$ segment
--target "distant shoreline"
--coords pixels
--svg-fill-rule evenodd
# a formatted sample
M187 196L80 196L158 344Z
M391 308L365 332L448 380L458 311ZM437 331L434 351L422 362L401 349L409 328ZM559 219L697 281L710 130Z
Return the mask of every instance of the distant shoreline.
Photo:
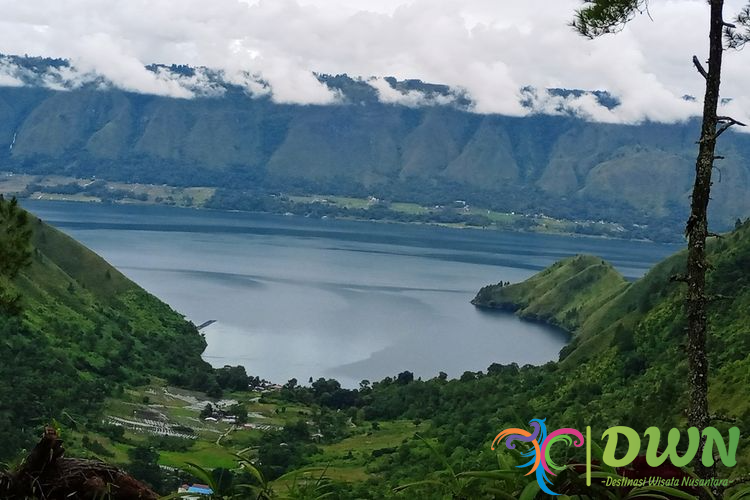
M459 230L492 231L525 234L531 234L561 236L573 238L594 239L648 243L673 244L678 242L659 242L646 238L623 238L607 235L587 234L571 232L545 231L530 231L521 229L473 226L448 223L415 221L411 222L388 219L375 219L341 216L316 217L321 220L329 219L334 220L415 226L428 226ZM73 197L55 196L37 198L27 197L18 197L22 201L27 200L37 202L61 202L83 204L93 204L127 206L156 206L200 211L270 215L282 217L313 218L300 214L245 210L239 209L219 208L196 206L188 206L147 201L128 200L124 201L105 201L98 199L80 199Z
M85 179L61 176L42 176L0 172L0 193L34 201L55 201L85 203L108 203L122 205L150 205L244 213L255 213L312 218L346 220L399 224L438 226L453 229L469 229L501 231L530 234L549 234L570 237L580 237L642 242L657 242L650 237L622 237L617 233L630 233L622 225L614 222L558 219L541 214L524 214L495 212L458 200L451 206L426 207L412 202L383 202L375 198L358 198L328 195L287 195L228 193L211 187L182 187ZM679 243L675 241L661 241L663 243Z

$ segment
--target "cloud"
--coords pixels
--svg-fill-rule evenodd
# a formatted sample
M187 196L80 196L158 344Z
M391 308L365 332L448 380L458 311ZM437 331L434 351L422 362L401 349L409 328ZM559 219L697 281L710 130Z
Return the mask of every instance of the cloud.
M5 57L0 57L0 86L13 87L25 86L25 82L22 76L24 69L15 64Z
M436 93L429 93L418 90L400 90L394 87L386 78L380 77L371 77L365 82L376 90L380 101L384 103L403 105L409 107L416 107L442 105L454 104L459 96L454 92L446 94Z
M97 78L128 90L185 98L216 92L209 79L143 69L148 63L185 64L215 69L225 80L243 86L251 96L269 95L277 102L308 104L336 103L341 97L315 78L315 72L377 78L369 81L384 101L416 106L435 103L429 96L393 89L381 76L392 75L400 79L416 78L461 89L473 101L475 112L521 115L531 112L570 112L594 120L631 124L645 120L667 122L683 120L700 112L700 102L688 102L681 97L687 94L702 98L702 81L689 62L694 54L706 58L708 6L704 0L650 0L650 17L640 15L621 34L590 41L578 36L567 25L581 0L526 0L522 2L499 2L495 0L231 0L130 0L123 2L96 0L30 0L23 2L0 0L2 10L0 52L71 58L76 74L51 76L48 85L69 85ZM722 95L734 97L734 109L750 97L746 84L750 78L748 52L726 53ZM528 86L538 89L559 88L606 90L622 102L616 109L605 108L590 94L562 98L539 90L533 111L522 104ZM19 84L13 68L0 66L0 84ZM727 19L744 4L744 0L726 0Z

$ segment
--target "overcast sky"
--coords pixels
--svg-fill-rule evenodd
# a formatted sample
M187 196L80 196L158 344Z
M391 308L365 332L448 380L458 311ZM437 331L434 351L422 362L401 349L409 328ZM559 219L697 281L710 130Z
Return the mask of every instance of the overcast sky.
M273 98L280 102L315 103L335 102L337 96L316 81L311 72L344 73L355 76L412 78L464 88L476 103L477 112L523 114L518 89L530 85L541 89L552 87L607 90L621 98L623 105L614 113L596 105L595 100L586 97L564 103L566 107L595 120L633 122L645 119L672 122L700 112L700 104L683 101L683 94L702 96L702 81L690 63L693 54L706 59L708 6L706 0L650 0L650 17L640 16L621 34L590 41L578 36L567 26L581 0L111 0L0 0L0 52L70 58L77 70L71 79L96 71L124 89L190 98L199 82L173 81L143 70L143 65L155 62L201 65L224 70L229 78L260 94L257 84L239 76L248 71L270 83ZM727 53L722 96L734 98L731 111L744 119L750 116L750 51ZM17 84L12 68L0 63L0 86ZM558 105L542 93L537 95L537 109L553 110ZM731 18L746 0L727 0L726 17ZM383 100L398 100L379 79L370 83L381 90ZM407 103L419 103L418 96L403 96Z

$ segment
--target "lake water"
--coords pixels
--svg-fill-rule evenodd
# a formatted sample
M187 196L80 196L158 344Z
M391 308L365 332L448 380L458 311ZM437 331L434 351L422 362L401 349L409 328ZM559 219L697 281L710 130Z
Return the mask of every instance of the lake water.
M422 377L432 377L443 371L454 377L466 371L485 370L492 363L541 364L555 359L567 340L562 333L542 325L521 321L511 314L482 312L468 303L482 286L500 281L518 282L561 258L578 253L593 253L610 261L629 278L641 276L649 266L678 249L674 245L477 230L294 217L160 207L24 201L23 206L96 251L125 274L196 323L218 320L204 330L208 343L204 358L216 366L243 364L251 374L281 383L293 377L304 383L311 377L332 377L353 388L361 379L377 380L409 370Z

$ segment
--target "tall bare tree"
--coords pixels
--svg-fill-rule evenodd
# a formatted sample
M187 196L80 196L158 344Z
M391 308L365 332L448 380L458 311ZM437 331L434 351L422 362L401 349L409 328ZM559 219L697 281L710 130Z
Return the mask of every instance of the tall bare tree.
M692 194L690 215L687 221L685 233L688 240L687 274L678 278L687 284L686 305L687 325L687 352L689 368L689 391L688 425L702 429L711 425L708 401L708 375L709 371L706 344L708 330L707 307L709 301L706 290L706 273L709 267L706 256L706 240L711 234L708 228L708 211L714 163L718 158L715 152L717 139L732 126L745 126L729 116L718 116L722 63L725 46L735 49L742 48L750 39L750 4L742 10L733 23L726 22L723 16L724 0L707 0L710 6L708 66L706 70L697 56L693 56L692 62L705 81L705 91L701 133ZM647 12L649 0L584 0L584 7L577 11L572 25L580 34L592 39L605 34L618 32L639 13ZM715 478L716 470L697 463L695 472L703 479ZM698 454L702 454L702 442Z

